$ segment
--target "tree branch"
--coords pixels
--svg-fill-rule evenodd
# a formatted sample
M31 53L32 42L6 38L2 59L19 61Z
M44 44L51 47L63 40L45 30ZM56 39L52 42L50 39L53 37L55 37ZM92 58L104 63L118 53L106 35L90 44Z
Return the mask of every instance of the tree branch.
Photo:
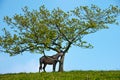
M68 45L64 51L63 50L64 56L67 51L68 51L72 44L72 42L69 42Z
M69 40L65 35L60 29L57 24L56 26L57 28L64 38L69 42L71 42Z
M59 52L59 50L55 48L48 46L50 47L46 47L54 51Z
M58 35L54 40L53 38L52 44L57 46L61 48L63 47L59 44L55 42L59 39L60 35L58 33Z
M79 32L71 41L72 42L82 33L90 28L91 27L87 27L87 28Z
M55 45L59 47L60 48L62 48L61 45L57 44L58 43L53 42L53 45Z

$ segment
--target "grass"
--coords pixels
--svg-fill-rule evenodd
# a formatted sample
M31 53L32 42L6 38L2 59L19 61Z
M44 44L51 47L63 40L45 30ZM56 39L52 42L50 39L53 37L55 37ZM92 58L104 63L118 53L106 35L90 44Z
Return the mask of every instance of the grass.
M39 73L15 73L9 74L11 73L7 74L0 74L0 80L120 80L120 71L70 71L68 72L53 72L43 73L45 72Z

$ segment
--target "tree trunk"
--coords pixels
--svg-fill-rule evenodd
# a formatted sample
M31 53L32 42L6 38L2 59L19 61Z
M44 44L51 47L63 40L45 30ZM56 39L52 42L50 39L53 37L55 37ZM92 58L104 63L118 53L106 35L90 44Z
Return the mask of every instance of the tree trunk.
M60 58L59 69L58 71L61 72L65 71L64 70L64 66L63 68L64 64L64 59L65 55L64 55Z
M63 54L60 59L59 68L59 72L63 72L64 71L63 67L64 69L64 61L65 55L69 49L72 43L73 42L69 42L65 50L63 52L62 50Z

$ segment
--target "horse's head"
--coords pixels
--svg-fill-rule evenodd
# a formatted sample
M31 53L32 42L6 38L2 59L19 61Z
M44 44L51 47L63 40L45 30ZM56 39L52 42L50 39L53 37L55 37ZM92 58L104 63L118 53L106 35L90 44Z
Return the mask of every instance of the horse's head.
M61 51L57 53L60 57L61 56L64 54L63 51Z
M58 53L52 56L52 58L56 59L57 57L57 59L63 55L63 53L62 52L58 52Z

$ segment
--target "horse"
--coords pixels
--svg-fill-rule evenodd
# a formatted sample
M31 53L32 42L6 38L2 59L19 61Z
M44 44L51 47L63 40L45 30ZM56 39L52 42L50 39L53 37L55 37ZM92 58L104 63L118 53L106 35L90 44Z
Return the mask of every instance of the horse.
M39 60L40 65L39 68L39 73L41 69L42 70L43 69L45 73L47 71L45 70L47 63L49 65L53 65L53 72L55 72L56 63L61 61L59 60L58 60L60 56L64 55L63 54L62 52L58 52L58 53L52 56L45 56L47 55L42 56ZM42 65L42 64L44 64L43 68Z

